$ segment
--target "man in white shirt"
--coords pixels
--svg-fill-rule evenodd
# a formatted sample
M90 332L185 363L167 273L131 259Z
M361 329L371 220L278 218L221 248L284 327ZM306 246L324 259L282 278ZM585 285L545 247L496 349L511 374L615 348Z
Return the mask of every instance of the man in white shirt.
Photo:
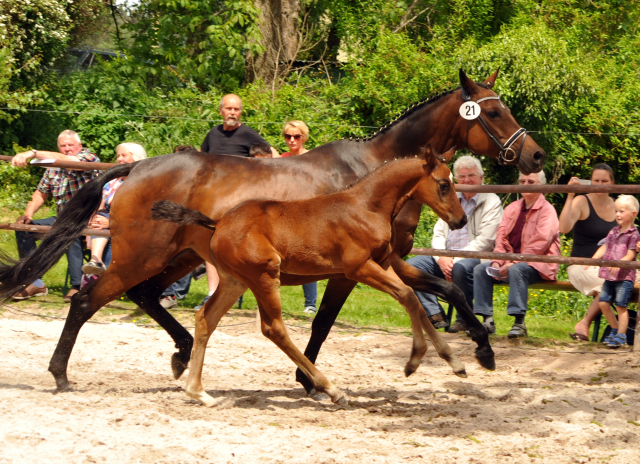
M458 193L461 204L467 215L468 221L464 228L452 231L441 218L434 227L431 248L438 249L473 251L493 251L497 229L503 214L502 204L498 196L492 193L466 193ZM408 259L408 263L421 270L455 283L463 292L470 307L473 307L473 268L481 263L479 259L467 259L431 256L418 256ZM484 179L484 173L480 162L472 156L462 156L454 163L453 170L455 179L458 184L481 185ZM427 293L415 292L430 319L436 328L446 327L447 323L442 316L443 310L436 296ZM448 330L453 333L467 330L465 325L458 316L456 321Z

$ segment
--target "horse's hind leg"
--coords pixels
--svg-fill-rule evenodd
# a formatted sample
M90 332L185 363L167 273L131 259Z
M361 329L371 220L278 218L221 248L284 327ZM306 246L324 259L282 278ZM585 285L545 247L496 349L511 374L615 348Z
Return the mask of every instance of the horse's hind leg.
M64 391L71 388L67 375L68 362L80 330L85 323L103 306L121 295L127 287L127 283L122 281L112 265L97 281L87 286L72 298L70 309L60 338L50 362L48 369L54 377L58 390Z
M193 352L191 358L191 366L188 377L186 389L187 395L208 407L218 406L218 402L206 393L202 385L202 375L204 358L208 341L223 315L228 311L247 288L242 282L223 272L219 272L220 282L216 291L203 307L195 315L195 332Z
M454 354L447 344L429 321L412 289L403 283L387 262L381 266L370 260L354 272L353 276L349 275L357 280L392 296L402 305L410 316L413 336L413 346L410 359L405 368L405 375L409 376L417 369L427 349L426 341L422 332L422 327L424 327L432 341L439 356L450 364L455 374L466 378L464 365ZM422 316L427 319L428 326L422 323Z
M195 252L187 251L174 258L161 273L144 281L127 291L127 296L141 308L169 334L174 341L178 352L173 354L171 361L171 365L174 378L179 379L188 365L193 345L193 339L191 335L160 303L160 297L163 291L174 282L188 273L203 261Z
M304 354L314 365L322 345L326 339L341 309L349 295L358 282L344 278L340 279L332 278L328 282L321 304L312 324L312 332ZM316 392L311 381L302 371L299 367L296 371L296 380L302 384L306 391L311 396L315 396Z
M454 284L445 280L419 270L405 262L396 255L391 255L390 261L395 271L405 284L410 286L413 290L430 293L452 303L459 312L468 329L472 339L478 346L475 351L475 356L481 366L490 370L495 370L495 356L490 344L487 331L473 313L467 302L463 292Z

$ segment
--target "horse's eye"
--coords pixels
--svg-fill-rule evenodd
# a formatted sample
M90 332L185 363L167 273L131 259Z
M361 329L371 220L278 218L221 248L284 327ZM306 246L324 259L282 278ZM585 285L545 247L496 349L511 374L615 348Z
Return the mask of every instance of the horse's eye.
M450 186L448 182L443 182L439 184L440 190L441 193L444 194L448 193Z
M498 111L494 110L490 111L488 113L489 118L494 119L498 118L500 115L500 113Z

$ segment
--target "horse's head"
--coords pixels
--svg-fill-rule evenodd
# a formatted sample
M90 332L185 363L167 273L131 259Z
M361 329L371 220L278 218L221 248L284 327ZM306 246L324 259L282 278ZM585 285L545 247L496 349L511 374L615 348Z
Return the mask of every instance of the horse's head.
M446 161L450 160L456 149L452 148L442 155L434 154L429 144L426 148L426 159L423 165L424 173L413 192L411 196L415 200L428 206L453 229L463 228L467 221L466 215L461 205L456 193L450 170L446 165Z
M468 149L474 153L490 156L499 160L501 164L517 165L521 172L527 174L540 171L543 167L546 156L544 151L514 119L509 109L492 89L498 75L498 70L494 73L481 84L474 82L461 69L459 73L460 77L461 90L459 94L460 114L459 130L458 135Z

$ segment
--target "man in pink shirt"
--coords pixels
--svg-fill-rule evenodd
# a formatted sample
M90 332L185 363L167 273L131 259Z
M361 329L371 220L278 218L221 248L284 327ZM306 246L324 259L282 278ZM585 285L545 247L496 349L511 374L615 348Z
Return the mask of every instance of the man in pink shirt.
M514 324L508 334L509 338L527 337L527 330L524 321L527 309L528 291L529 285L545 280L556 280L558 264L494 260L490 263L479 264L474 270L474 313L483 316L485 326L489 333L495 333L496 329L493 317L493 284L499 281L508 282L510 286L507 309L507 314L515 318ZM559 221L554 207L539 193L522 193L522 199L512 203L505 208L504 215L498 228L494 251L498 253L518 253L536 255L560 256ZM519 174L519 185L538 185L546 183L544 171L527 175ZM488 274L490 270L496 277Z

